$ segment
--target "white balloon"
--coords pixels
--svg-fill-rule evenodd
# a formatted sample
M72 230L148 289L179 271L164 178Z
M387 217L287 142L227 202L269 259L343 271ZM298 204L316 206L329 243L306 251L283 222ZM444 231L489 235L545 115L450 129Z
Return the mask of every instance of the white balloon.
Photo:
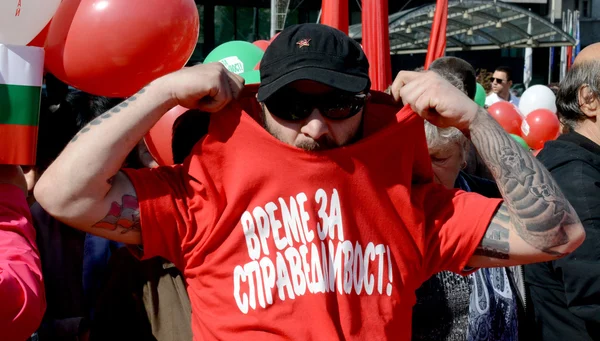
M520 99L519 108L521 112L525 117L531 112L538 109L547 109L555 113L557 112L557 108L555 102L556 98L552 90L546 86L540 85L535 85L528 88L523 94Z
M53 16L62 0L0 0L0 43L4 44L21 45L27 45L46 26Z

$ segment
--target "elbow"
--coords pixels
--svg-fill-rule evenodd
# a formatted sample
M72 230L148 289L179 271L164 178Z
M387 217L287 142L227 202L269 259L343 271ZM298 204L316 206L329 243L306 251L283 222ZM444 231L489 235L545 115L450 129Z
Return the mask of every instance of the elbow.
M570 225L565 228L568 237L568 241L565 246L564 255L569 254L576 250L580 246L581 246L584 241L586 237L586 233L584 227L579 221L578 223Z
M73 203L73 200L64 199L70 197L66 190L65 186L58 186L52 183L52 180L44 174L38 181L35 186L33 192L35 199L46 212L52 216L57 217L57 218L67 212L68 205Z
M51 187L47 180L46 182L46 177L42 176L38 181L35 186L33 192L35 199L48 213L52 214L53 211L56 211L53 206L55 206L58 204L58 200L52 198L51 191Z

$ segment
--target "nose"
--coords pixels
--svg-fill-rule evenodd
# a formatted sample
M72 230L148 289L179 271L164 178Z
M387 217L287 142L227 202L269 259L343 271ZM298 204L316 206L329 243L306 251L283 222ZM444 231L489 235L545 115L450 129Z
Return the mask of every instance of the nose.
M301 129L301 133L313 139L313 140L317 140L329 133L329 128L325 119L318 109L314 108L310 116L306 120L304 124Z

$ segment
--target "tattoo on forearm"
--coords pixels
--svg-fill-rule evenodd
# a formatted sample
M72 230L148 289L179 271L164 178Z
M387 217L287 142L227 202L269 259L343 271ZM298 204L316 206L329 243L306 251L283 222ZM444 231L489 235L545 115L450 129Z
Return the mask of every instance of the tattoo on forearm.
M122 198L122 205L115 201L111 205L111 207L107 215L101 220L92 226L93 227L105 229L112 231L119 230L122 234L132 231L140 231L139 205L136 197L131 195L124 195Z
M505 202L506 211L498 211L507 215L505 219L509 218L518 235L533 247L552 255L561 255L552 248L566 244L570 241L566 230L568 226L579 222L577 215L560 190L558 186L548 171L534 159L533 155L517 144L494 120L490 115L481 113L477 129L471 130L471 138L481 156L494 175ZM493 220L489 228L493 229L495 225Z
M507 226L509 224L510 220L507 209L505 205L501 205L488 228L484 237L475 252L475 255L485 256L500 259L509 259L509 230Z
M91 130L92 127L101 124L105 120L113 116L121 111L121 108L126 108L129 104L137 99L136 95L142 94L146 91L146 88L151 84L149 84L137 92L137 94L132 96L128 98L124 101L111 109L107 112L97 117L93 120L85 127L78 132L71 140L70 143L75 142L79 136Z

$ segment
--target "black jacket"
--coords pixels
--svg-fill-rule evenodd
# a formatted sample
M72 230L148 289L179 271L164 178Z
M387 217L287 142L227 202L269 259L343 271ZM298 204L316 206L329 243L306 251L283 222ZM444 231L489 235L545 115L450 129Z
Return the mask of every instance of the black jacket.
M575 341L600 340L600 146L580 134L572 133L560 136L556 141L548 142L537 158L549 169L559 186L578 214L586 231L586 238L583 244L569 256L556 261L529 265L525 266L525 281L528 287L530 300L533 306L531 311L538 340L571 340Z

